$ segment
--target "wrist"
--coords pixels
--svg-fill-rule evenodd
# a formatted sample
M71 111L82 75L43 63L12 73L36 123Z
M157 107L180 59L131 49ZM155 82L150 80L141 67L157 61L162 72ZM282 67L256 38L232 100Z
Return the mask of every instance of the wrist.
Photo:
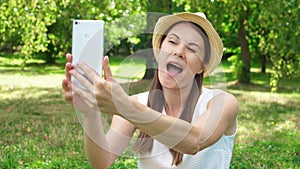
M161 113L155 111L147 106L140 103L135 99L133 98L129 98L129 103L128 108L124 111L120 112L120 116L121 116L131 122L136 123L149 123L154 121L160 117L161 115Z

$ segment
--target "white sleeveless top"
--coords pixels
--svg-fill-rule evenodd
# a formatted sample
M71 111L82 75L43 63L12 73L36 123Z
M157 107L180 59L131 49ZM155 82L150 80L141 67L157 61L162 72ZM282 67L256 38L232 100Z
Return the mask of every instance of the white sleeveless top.
M152 151L148 153L139 154L138 167L140 169L202 169L225 169L229 168L232 155L234 140L236 134L232 134L234 135L228 136L224 135L214 144L198 152L197 154L193 155L184 154L182 162L176 166L171 166L173 157L169 150L169 148L154 139ZM192 120L194 120L202 114L206 110L207 104L213 97L219 94L224 93L224 91L217 89L208 89L203 87L202 92L198 100ZM138 95L139 102L146 104L147 102L148 93L143 93ZM165 111L162 112L165 113Z

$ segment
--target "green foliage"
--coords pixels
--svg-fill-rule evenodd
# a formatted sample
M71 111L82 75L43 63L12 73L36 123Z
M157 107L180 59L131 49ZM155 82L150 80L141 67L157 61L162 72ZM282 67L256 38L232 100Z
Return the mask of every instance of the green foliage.
M230 67L233 73L234 73L233 75L236 80L239 76L241 76L240 71L242 67L242 62L239 58L238 60L239 56L238 55L235 55L231 56L229 59L228 57L228 62L229 62L231 66Z
M270 81L273 88L272 90L275 91L279 80L285 77L294 77L300 75L299 71L300 59L299 53L300 49L299 44L297 41L300 33L299 26L299 13L300 11L299 0L287 0L278 2L273 0L269 1L250 0L242 1L231 1L216 0L212 1L205 1L198 4L197 9L201 11L204 11L222 37L226 48L229 49L235 49L240 46L238 38L239 27L242 23L247 33L247 39L249 50L251 53L251 62L258 62L257 58L268 56L269 61L271 61L273 65L273 74ZM236 71L241 72L244 67L237 64ZM237 61L234 63L242 62L243 65L242 57L235 58L241 61ZM241 56L242 52L237 52L235 55ZM196 3L198 2L190 1L192 3Z
M55 17L58 13L56 4L52 1L34 1L12 0L7 2L3 2L1 5L1 12L0 17L3 22L1 22L1 27L0 32L2 36L3 42L17 43L13 45L21 45L22 47L21 51L24 55L25 59L27 59L31 57L33 53L40 52L46 52L48 44L47 31L47 27L55 22ZM12 46L16 48L18 46Z
M62 1L56 0L35 1L27 0L9 0L0 2L0 38L0 48L1 52L6 52L21 51L25 61L31 58L43 58L48 62L52 62L64 56L64 54L71 51L71 35L72 29L71 22L73 18L82 19L100 19L105 21L107 26L105 33L105 43L106 52L114 50L115 55L122 54L127 55L135 51L136 48L145 48L150 47L151 38L140 34L151 32L149 27L153 27L155 21L148 21L148 12L175 13L183 11L197 12L200 11L205 13L216 29L221 36L227 50L241 49L232 54L237 55L236 68L237 72L244 72L248 75L253 62L258 62L257 58L259 58L267 56L267 61L272 62L273 68L270 84L275 92L279 80L285 77L295 77L300 75L299 69L300 63L300 45L297 40L300 35L299 25L300 5L300 0L285 0L280 2L273 0L268 1L250 0L240 1L226 0L203 1L191 0L187 1L179 0L158 1L134 0L129 1L113 0L86 0L76 1L66 0ZM247 41L243 46L238 35L242 29L245 33L241 38ZM251 54L251 58L244 58L249 53ZM237 78L243 78L244 74L240 74Z
M105 29L105 39L106 37L105 47L106 51L109 51L112 47L120 45L122 39L124 39L131 43L129 44L135 45L140 42L139 35L145 33L146 29L146 14L144 13L140 13L138 14L134 14L117 18L116 19L112 21L107 23Z
M44 53L46 61L53 62L57 58L62 57L65 53L70 52L71 46L72 19L100 19L109 23L117 18L131 15L139 12L141 8L138 1L129 2L123 3L125 2L117 0L115 1L91 0L75 1L68 0L62 1L55 0L43 1L34 1L8 0L10 1L1 3L0 10L1 8L0 19L5 22L0 23L1 46L5 46L1 50L13 51L19 49L20 49L25 59L32 58L38 53ZM142 22L136 22L142 19L141 15L134 17L128 17L123 19L123 24L127 23L127 27L120 27L120 21L118 27L114 24L113 30L108 32L106 30L106 41L111 46L116 44L116 41L133 36L132 38L136 37L137 28L139 33L142 28L143 30ZM109 26L107 30L111 30Z
M298 29L300 21L298 15L299 17L300 11L299 0L291 0L289 1L282 1L274 3L270 2L271 1L265 2L264 6L268 8L266 11L265 7L261 12L260 18L259 18L264 25L262 25L265 32L266 36L264 36L261 43L261 49L264 53L268 53L273 64L274 73L271 79L271 86L273 86L273 90L276 90L276 85L279 79L283 77L294 77L300 75L299 69L300 63L300 57L299 53L300 49L300 44L298 43L300 34L300 30Z

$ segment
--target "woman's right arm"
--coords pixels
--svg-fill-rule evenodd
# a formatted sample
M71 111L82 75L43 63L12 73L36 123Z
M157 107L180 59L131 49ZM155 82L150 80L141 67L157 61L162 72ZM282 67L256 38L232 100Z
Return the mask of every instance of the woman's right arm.
M73 95L72 90L71 76L68 72L73 68L72 63L72 57L71 53L66 55L67 60L66 67L66 78L63 80L62 85L65 92L65 100L69 103L73 104L76 109L82 113L79 119L81 123L84 130L84 141L85 149L86 153L91 165L95 168L107 168L115 161L118 156L122 154L128 145L132 135L133 135L135 128L131 123L121 117L117 116L113 116L110 128L106 134L104 133L102 121L101 116L99 112L88 107L81 99L78 95ZM103 60L103 69L106 69L107 74L103 75L108 79L114 80L113 79L109 66L108 62L108 58Z
M108 132L107 131L106 135L101 135L105 138L108 149L107 149L106 145L100 145L96 142L85 132L84 136L84 140L85 150L90 163L91 164L93 168L108 168L117 158L119 156L122 154L128 145L135 129L135 127L130 123L126 120L118 116L113 116L112 122Z

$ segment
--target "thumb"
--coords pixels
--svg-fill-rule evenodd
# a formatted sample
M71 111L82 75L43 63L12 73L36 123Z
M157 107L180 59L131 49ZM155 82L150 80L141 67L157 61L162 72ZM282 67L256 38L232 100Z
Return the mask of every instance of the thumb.
M109 60L108 56L104 56L102 63L102 67L104 72L104 79L108 81L114 81L114 80L111 69L109 64Z

